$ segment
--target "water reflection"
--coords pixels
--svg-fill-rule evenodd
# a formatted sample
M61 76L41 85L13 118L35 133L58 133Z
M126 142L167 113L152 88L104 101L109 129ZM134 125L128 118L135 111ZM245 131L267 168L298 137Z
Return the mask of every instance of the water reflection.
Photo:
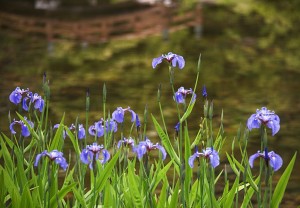
M80 63L80 67L66 66L57 63L58 59L52 59L48 63L48 79L50 79L51 93L51 106L50 111L53 125L59 122L63 113L66 113L65 124L73 124L78 116L80 122L85 120L85 100L86 88L90 89L91 102L90 123L98 120L103 116L102 109L102 87L105 82L107 90L107 110L113 112L116 107L120 106L125 107L129 106L140 115L142 116L146 105L149 112L159 117L157 101L157 88L161 83L162 89L162 102L168 129L172 132L175 124L177 123L175 106L170 87L167 66L163 65L154 70L151 67L151 57L157 57L158 54L149 53L147 58L140 61L130 61L140 55L138 50L132 51L122 58L123 53L114 57L119 61L115 63L97 62L88 64ZM282 172L295 152L300 149L300 143L297 137L300 132L299 124L300 100L297 89L299 84L300 74L293 72L267 70L258 74L251 75L241 75L236 71L219 70L215 68L210 68L208 61L204 59L200 81L196 97L201 98L201 86L205 83L208 93L208 99L213 100L215 118L217 122L223 109L224 113L224 128L227 139L226 146L230 146L240 124L244 129L248 117L258 108L265 106L269 109L275 110L281 120L281 130L273 137L269 136L268 145L275 151L283 157L284 163L283 168L278 172ZM6 118L8 110L15 110L14 106L8 102L8 95L17 86L31 89L35 91L41 90L42 73L23 74L17 71L11 71L7 73L2 73L0 85L1 93L1 107L1 130L7 133L8 125ZM176 88L183 86L187 88L193 87L194 83L196 62L189 61L183 71L175 70ZM300 176L296 173L300 168L299 159L295 165L292 177L288 187L286 200L291 200L299 194L300 186ZM189 120L191 137L195 136L197 128L201 119L203 102L199 99ZM250 133L248 154L252 154L258 150L260 146L258 131L254 130ZM153 131L153 127L149 124L148 129L151 136L158 138ZM61 69L54 67L59 65ZM280 175L276 173L275 178Z

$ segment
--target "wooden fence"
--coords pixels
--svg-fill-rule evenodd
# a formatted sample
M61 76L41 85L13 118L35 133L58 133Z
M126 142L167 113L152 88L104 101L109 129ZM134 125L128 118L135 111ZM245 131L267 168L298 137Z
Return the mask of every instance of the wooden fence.
M197 28L201 28L202 20L201 7L200 5L191 10L183 12L175 8L166 7L163 5L156 5L145 9L123 14L108 16L96 17L89 19L78 20L74 21L68 20L62 20L51 18L45 18L31 17L4 12L0 10L0 28L7 28L14 31L19 34L25 34L38 35L47 38L48 41L53 41L65 39L91 43L106 41L110 39L137 37L144 37L148 35L159 34L164 32L176 30L184 27L191 26Z

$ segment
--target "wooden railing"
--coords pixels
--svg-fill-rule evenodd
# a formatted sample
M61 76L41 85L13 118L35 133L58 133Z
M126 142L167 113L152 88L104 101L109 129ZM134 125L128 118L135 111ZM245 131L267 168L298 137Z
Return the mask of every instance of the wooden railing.
M50 18L38 18L14 14L0 11L0 28L7 28L20 34L24 33L34 35L39 35L47 38L48 41L54 41L63 39L81 41L92 43L106 41L110 39L121 38L126 38L151 35L174 30L189 26L200 27L202 22L201 6L197 7L193 10L182 12L175 8L171 8L160 5L156 5L146 9L135 11L134 12L110 16L95 17L92 19L87 19L74 21L62 20Z

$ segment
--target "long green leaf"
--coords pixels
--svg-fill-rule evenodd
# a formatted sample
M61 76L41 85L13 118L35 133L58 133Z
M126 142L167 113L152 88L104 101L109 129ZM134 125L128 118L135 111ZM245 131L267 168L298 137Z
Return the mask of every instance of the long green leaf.
M185 112L181 118L180 119L180 124L182 124L187 118L191 113L195 104L195 99L194 102L192 98Z
M34 207L34 202L33 204L32 196L29 189L27 185L24 188L23 186L23 190L21 198L21 204L20 202L21 207Z
M104 186L105 185L107 180L110 176L113 169L118 159L120 152L119 150L105 166L103 170L99 175L96 182L97 193L101 192L103 190Z
M180 184L178 179L177 182L173 191L172 198L171 196L171 201L169 205L169 208L179 207L178 206L178 200L179 190Z
M156 176L155 178L154 176L153 182L150 184L153 184L153 186L151 186L151 191L154 191L161 180L165 177L166 177L166 174L170 167L173 163L173 161L170 161L169 163L160 170L158 172Z
M235 180L235 181L233 185L228 193L225 198L226 198L226 200L224 206L225 207L232 207L234 198L237 191L237 190L239 183L239 178L238 176Z
M58 191L58 193L53 196L50 201L50 207L57 207L55 206L57 202L61 201L66 195L67 194L77 185L75 182L72 183L68 185L65 185L63 188Z
M271 202L271 207L279 207L279 205L284 195L286 187L288 183L291 173L293 169L296 158L297 152L296 152L293 157L289 164L280 178L277 184L272 197Z
M50 146L50 150L58 150L60 151L63 145L64 140L62 136L63 134L64 127L63 122L64 124L64 119L65 115L63 115L63 116L60 123L58 128L55 134Z
M137 177L135 173L134 172L134 168L131 162L129 162L128 165L128 180L129 188L133 201L134 207L141 208L143 207L141 192L138 186L138 184L136 180Z
M247 208L252 197L255 191L255 190L252 185L251 188L250 186L248 190L247 188L247 192L246 192L242 203L241 208ZM255 182L256 185L256 187L260 179L260 176L258 176L254 182Z
M167 196L166 198L167 192L167 188L168 184L167 180L164 180L163 186L162 186L159 199L157 205L158 208L161 208L166 207L166 202Z
M190 208L189 196L191 179L192 177L192 169L188 164L189 159L191 155L190 142L190 138L189 138L187 126L185 126L184 129L184 137L185 153L184 151L185 157L185 177L184 181L185 191L185 202L188 208L189 206Z
M158 134L162 141L162 143L168 154L170 155L171 159L175 161L177 165L180 165L180 161L178 156L175 151L172 145L168 136L163 130L153 115L151 113L153 123L154 123L155 128Z

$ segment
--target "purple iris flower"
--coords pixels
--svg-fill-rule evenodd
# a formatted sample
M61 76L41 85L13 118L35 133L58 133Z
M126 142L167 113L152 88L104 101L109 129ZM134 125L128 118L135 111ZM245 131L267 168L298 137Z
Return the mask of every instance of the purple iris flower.
M105 124L106 126L106 132L116 132L117 130L117 124L115 120L111 119L107 119Z
M88 130L90 135L100 137L104 135L104 131L103 120L102 118L100 121L94 123L94 125L91 125Z
M270 165L274 170L275 171L279 170L281 167L283 163L283 161L281 157L273 151L269 152L267 151L267 147L263 153L262 153L259 151L251 156L250 155L249 161L250 167L253 168L253 164L255 159L259 157L261 157L265 159L266 165Z
M177 64L179 69L183 69L185 65L185 61L183 57L179 55L175 54L174 54L171 52L167 53L169 54L164 54L159 57L153 59L152 63L152 67L155 68L156 68L157 65L161 63L164 59L168 62L174 67L176 67Z
M279 131L280 127L280 119L278 115L276 115L274 111L271 111L266 108L267 107L262 107L261 110L257 109L255 114L252 114L250 117L247 122L247 126L249 130L252 130L254 128L260 128L261 124L265 125L272 130L272 136L273 136Z
M192 94L192 102L195 102L196 98L196 94L194 93L192 89L187 90L183 88L185 87L180 87L177 92L176 92L174 96L174 100L178 103L185 103L185 99L187 94Z
M77 136L79 140L80 138L80 140L85 138L86 134L85 136L85 130L83 124L79 124L78 127L78 131ZM72 133L76 133L76 126L74 124L70 124L72 125L68 128L72 131L74 132Z
M209 159L210 161L210 163L213 168L217 167L220 163L220 160L219 155L217 151L212 148L214 147L208 147L204 150L201 151L203 152L198 152L198 150L192 155L190 156L189 161L189 165L192 169L194 166L194 160L198 157L204 157Z
M27 93L28 91L29 93L29 89L23 90L25 89L20 89L20 87L16 87L16 88L9 96L9 100L13 103L17 105L17 104L21 103L23 96L23 94Z
M93 165L95 161L99 159L102 164L105 164L110 158L110 154L106 149L105 150L103 145L99 145L96 143L91 144L93 145L87 145L85 149L83 149L80 155L80 157L81 161L85 164L89 164L89 168L92 169L93 169ZM100 154L101 152L102 154L102 159L99 158Z
M28 92L26 97L24 97L23 101L22 106L25 111L28 111L29 110L29 106L32 105L33 105L34 109L39 110L41 112L43 111L44 105L44 101L41 96L40 96L36 93L33 94L32 92Z
M17 122L14 118L14 120L10 125L10 127L9 127L12 134L16 134L17 133L14 128L15 128L15 125L17 125L21 127L21 135L25 137L26 137L30 136L30 132L28 127L22 120L18 121ZM28 124L29 124L32 129L34 126L33 122L29 121L25 116L24 119L25 120L26 120Z
M136 113L128 107L127 108L117 107L117 108L112 114L112 120L113 118L116 122L121 123L125 122L124 121L124 115L126 111L130 112L132 117L131 119L131 123L132 122L136 121Z
M57 164L62 168L65 170L67 169L68 165L65 158L63 157L63 153L57 150L52 150L54 151L49 152L46 150L42 152L43 153L38 154L35 161L34 166L38 166L39 161L41 158L42 157L47 156L50 160L55 162Z
M124 137L123 139L118 142L117 146L118 150L121 146L122 145L127 146L125 147L129 146L134 147L135 142L134 141L131 137L127 139L127 138Z
M143 155L152 150L158 149L162 153L162 157L163 161L165 159L167 154L163 146L159 145L158 143L154 144L153 144L147 137L145 141L141 141L138 145L133 147L133 152L137 154L138 159L140 159L144 156Z

